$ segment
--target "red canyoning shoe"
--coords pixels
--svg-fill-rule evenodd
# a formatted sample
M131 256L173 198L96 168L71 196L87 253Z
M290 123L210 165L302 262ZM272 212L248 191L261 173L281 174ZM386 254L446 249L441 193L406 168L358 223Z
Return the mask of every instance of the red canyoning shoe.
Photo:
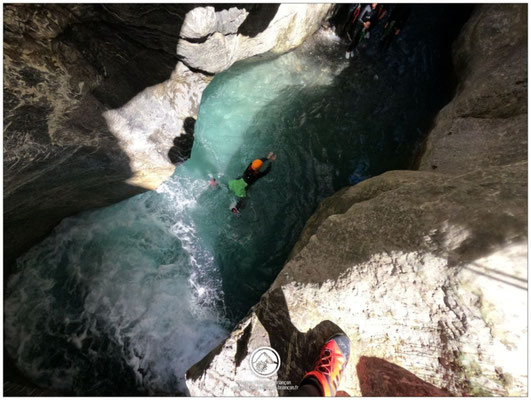
M321 389L322 396L335 396L344 370L348 362L350 354L350 342L348 338L345 334L336 334L326 342L322 348L313 370L307 373L303 378L303 382L309 380L317 381Z

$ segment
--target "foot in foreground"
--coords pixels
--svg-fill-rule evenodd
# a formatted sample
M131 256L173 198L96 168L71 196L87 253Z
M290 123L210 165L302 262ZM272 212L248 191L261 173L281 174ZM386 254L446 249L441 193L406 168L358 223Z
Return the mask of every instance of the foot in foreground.
M312 371L308 372L304 377L299 388L293 395L296 396L336 396L340 381L349 359L350 353L350 342L347 336L343 334L336 334L326 342L322 348Z

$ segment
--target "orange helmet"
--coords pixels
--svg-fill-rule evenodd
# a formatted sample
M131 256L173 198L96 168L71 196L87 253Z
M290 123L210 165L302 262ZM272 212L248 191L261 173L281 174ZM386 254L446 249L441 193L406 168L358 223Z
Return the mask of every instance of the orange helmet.
M257 159L252 162L251 167L253 170L257 171L261 168L263 164L262 160L258 159Z

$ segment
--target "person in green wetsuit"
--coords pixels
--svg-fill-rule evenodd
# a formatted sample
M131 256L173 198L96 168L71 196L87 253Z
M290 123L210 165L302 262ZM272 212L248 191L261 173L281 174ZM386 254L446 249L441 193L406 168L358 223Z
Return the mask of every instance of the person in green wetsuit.
M238 200L234 207L230 210L235 214L239 214L244 205L243 200L246 196L246 189L253 184L260 178L265 176L270 172L272 164L276 159L277 157L272 151L264 158L256 159L250 163L242 175L234 180L229 181L229 188L238 198ZM265 161L269 161L269 164L265 170L260 171Z

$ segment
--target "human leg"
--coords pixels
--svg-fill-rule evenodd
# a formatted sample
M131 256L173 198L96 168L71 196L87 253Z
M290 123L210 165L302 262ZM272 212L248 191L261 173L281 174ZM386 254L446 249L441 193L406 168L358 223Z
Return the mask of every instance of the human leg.
M357 21L351 36L352 40L347 49L347 52L352 52L356 47L359 44L363 30L363 24L359 21Z

